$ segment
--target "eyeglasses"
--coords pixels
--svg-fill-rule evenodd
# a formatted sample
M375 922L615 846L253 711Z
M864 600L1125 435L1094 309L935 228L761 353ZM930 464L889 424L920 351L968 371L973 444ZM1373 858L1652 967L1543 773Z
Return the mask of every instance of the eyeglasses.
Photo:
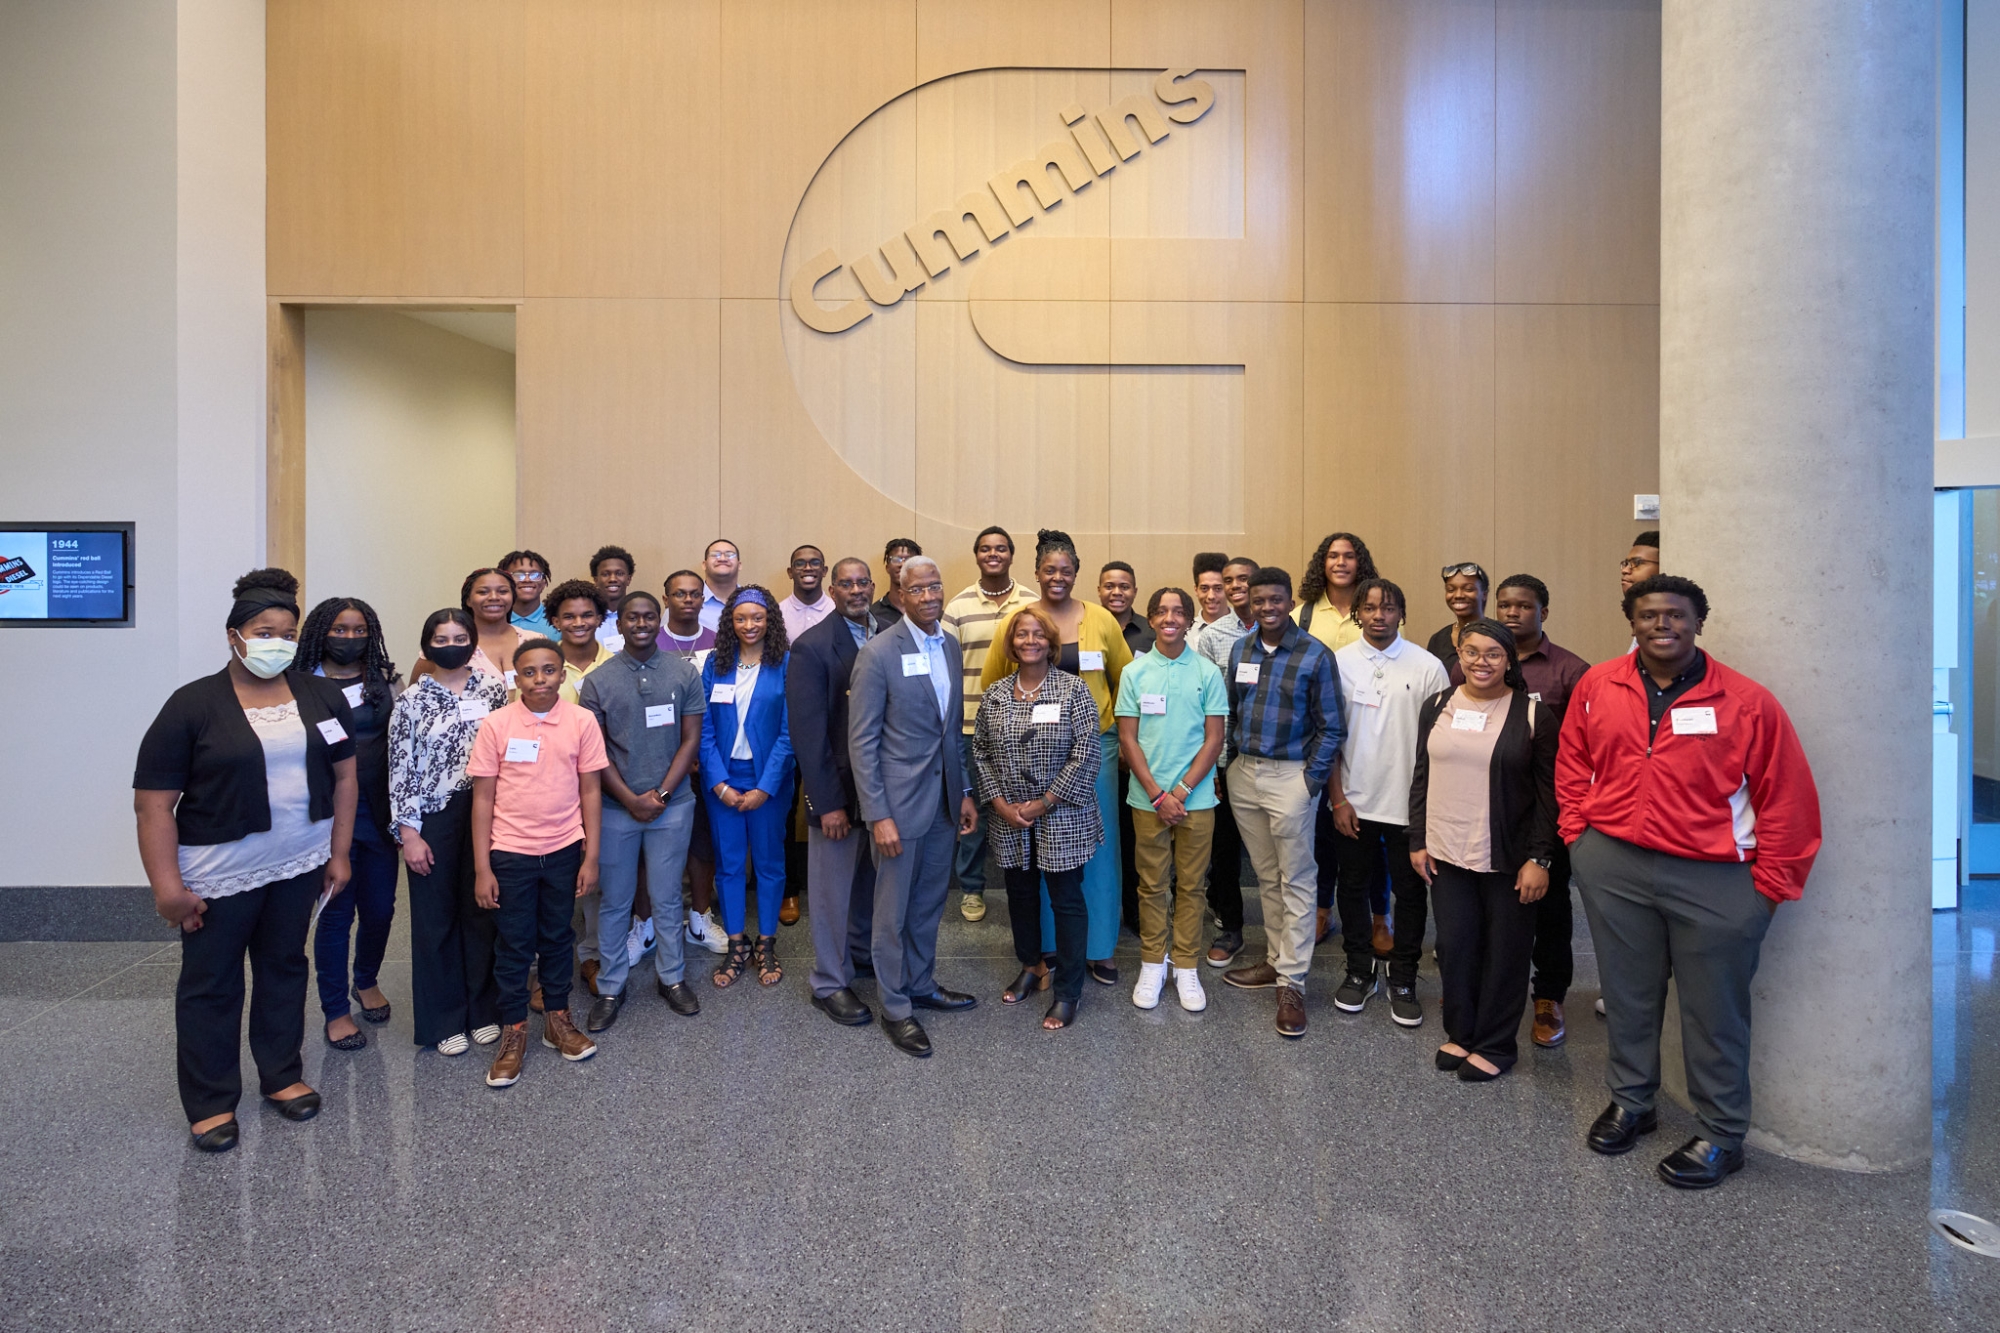
M547 576L538 570L531 570L512 574L513 578L518 581L529 582L543 582Z
M1620 571L1627 571L1648 566L1657 566L1660 562L1656 559L1646 559L1629 556L1620 562Z
M1466 562L1444 566L1441 572L1441 578L1448 579L1456 575L1469 575L1475 577L1483 583L1487 581L1487 575L1481 566L1476 563Z
M934 582L926 584L903 588L903 592L907 595L927 596L942 595L944 589L941 583Z
M837 590L846 591L859 591L870 588L873 580L848 578L835 581L832 586Z
M1461 662L1467 665L1477 665L1481 664L1504 665L1507 660L1507 654L1504 649L1497 649L1482 651L1462 648L1459 653Z

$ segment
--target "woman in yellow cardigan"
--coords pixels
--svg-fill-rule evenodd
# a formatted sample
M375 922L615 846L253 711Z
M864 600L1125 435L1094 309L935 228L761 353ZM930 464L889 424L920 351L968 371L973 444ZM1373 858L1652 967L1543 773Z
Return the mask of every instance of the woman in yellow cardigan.
M1043 528L1038 534L1034 573L1043 595L1036 605L1055 621L1062 635L1055 667L1082 678L1097 708L1103 759L1095 787L1106 838L1085 867L1082 888L1089 916L1087 948L1089 977L1110 987L1120 980L1113 958L1121 917L1121 854L1118 836L1117 737L1113 707L1122 670L1133 660L1118 621L1104 608L1070 597L1081 567L1076 548L1067 533ZM1018 665L1007 651L1013 616L1000 626L979 679L982 690L1013 674ZM1045 890L1042 903L1042 930L1045 952L1053 947L1053 920Z

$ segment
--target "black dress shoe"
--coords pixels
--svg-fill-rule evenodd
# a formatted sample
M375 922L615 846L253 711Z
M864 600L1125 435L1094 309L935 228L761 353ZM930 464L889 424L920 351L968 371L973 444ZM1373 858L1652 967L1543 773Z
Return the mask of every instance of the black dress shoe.
M675 983L671 986L656 980L656 991L675 1013L684 1017L697 1015L700 1010L699 1002L693 990L684 982Z
M921 1058L929 1057L932 1053L932 1046L924 1029L914 1017L894 1021L885 1015L882 1021L884 1028L893 1044L900 1050L910 1055Z
M837 1023L850 1026L866 1025L873 1019L872 1010L849 989L844 987L826 996L813 996L812 1004Z
M1456 1055L1450 1054L1440 1049L1435 1054L1434 1060L1436 1068L1442 1071L1451 1072L1458 1070L1466 1062L1467 1056L1462 1054Z
M315 1090L282 1101L267 1097L266 1102L273 1107L285 1118L294 1122L305 1122L315 1117L321 1109L321 1097Z
M192 1135L192 1143L197 1150L207 1153L221 1153L233 1149L239 1141L239 1125L233 1118L198 1135Z
M330 1024L323 1028L323 1037L327 1045L334 1049L351 1052L365 1048L368 1044L367 1037L358 1029L338 1039L330 1037Z
M586 1020L587 1031L594 1033L606 1031L613 1026L624 1003L624 992L613 995L600 995L591 1003Z
M970 994L952 991L939 986L927 995L912 995L910 1002L914 1007L942 1011L954 1011L971 1009L977 1005L977 998Z
M1654 1132L1658 1126L1657 1112L1652 1110L1637 1114L1631 1113L1614 1102L1594 1121L1587 1134L1587 1143L1591 1150L1604 1155L1620 1155L1632 1150L1639 1136Z
M1683 1189L1705 1189L1721 1185L1729 1174L1742 1169L1746 1161L1742 1147L1724 1148L1700 1137L1695 1137L1659 1163L1657 1173L1661 1180L1671 1186Z

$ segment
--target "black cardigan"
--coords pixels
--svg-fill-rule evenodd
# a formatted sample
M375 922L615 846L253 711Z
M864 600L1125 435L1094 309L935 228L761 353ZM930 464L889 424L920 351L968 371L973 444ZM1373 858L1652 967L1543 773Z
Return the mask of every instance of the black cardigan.
M175 813L179 844L189 846L224 844L272 828L263 746L249 722L226 669L184 685L169 698L141 741L133 783L134 789L180 791ZM315 822L332 818L333 764L355 756L352 714L336 682L289 671L284 677L297 701L306 733L309 816ZM344 738L330 745L319 725L330 720L337 721Z
M1492 844L1492 862L1498 871L1511 874L1531 859L1553 858L1557 844L1557 808L1553 781L1561 727L1553 710L1539 705L1518 688L1493 750L1489 781L1489 816ZM1409 846L1412 851L1426 849L1429 740L1443 711L1456 691L1456 686L1427 699L1420 712L1418 741L1409 807ZM1529 734L1528 718L1531 710L1536 714L1533 736Z

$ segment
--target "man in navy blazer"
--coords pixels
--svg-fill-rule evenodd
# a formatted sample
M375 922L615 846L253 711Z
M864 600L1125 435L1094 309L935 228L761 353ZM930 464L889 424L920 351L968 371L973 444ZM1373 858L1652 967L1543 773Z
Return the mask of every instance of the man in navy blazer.
M875 869L872 857L858 854L867 837L857 834L860 812L848 755L848 694L853 666L863 644L885 628L870 612L875 588L867 561L848 557L835 563L830 573L835 612L808 629L792 644L786 691L792 742L799 769L808 825L807 886L815 961L811 978L814 1005L838 1023L859 1026L872 1021L872 1011L851 990L857 964L870 960Z
M931 1055L931 1043L912 1009L969 1010L977 999L939 987L935 979L936 938L947 895L957 837L975 828L978 813L959 753L964 701L960 647L940 624L945 598L940 568L928 557L914 556L900 570L904 620L872 638L857 654L849 682L849 756L861 817L868 823L876 867L872 950L886 1031L897 1048L918 1058Z

